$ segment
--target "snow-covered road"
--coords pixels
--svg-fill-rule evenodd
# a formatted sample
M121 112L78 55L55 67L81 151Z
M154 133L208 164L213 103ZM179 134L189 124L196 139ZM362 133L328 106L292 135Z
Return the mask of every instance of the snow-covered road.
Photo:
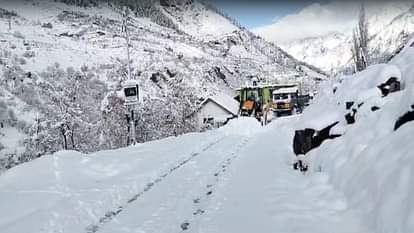
M221 175L225 172L227 167L243 147L248 139L242 136L231 135L224 138L219 142L213 146L201 152L187 163L167 176L162 182L155 184L151 192L142 196L135 201L123 212L100 231L109 233L116 232L178 232L181 228L185 229L191 225L193 221L199 218L204 212L219 180Z
M320 174L304 175L290 169L293 158L291 146L293 131L291 126L296 123L294 117L273 122L270 126L262 128L252 119L239 119L224 128L209 133L188 135L145 144L130 148L114 151L101 152L94 155L81 155L74 152L67 152L44 158L15 168L0 177L0 205L7 210L0 213L0 232L9 233L25 232L29 229L33 232L100 232L104 233L125 232L144 233L201 232L205 233L282 232L300 232L327 233L333 231L340 233L360 233L369 232L363 227L357 212L347 209L346 202L340 193L335 192L327 182L327 178Z
M347 209L347 205L342 195L334 190L328 183L328 178L320 174L302 174L293 170L291 165L293 160L292 143L293 132L290 127L296 119L292 118L273 125L267 131L255 136L241 152L238 159L231 166L212 199L211 203L199 225L192 232L214 233L225 232L234 232L241 233L262 232L329 233L333 232L340 233L355 233L370 232L365 229L358 213Z

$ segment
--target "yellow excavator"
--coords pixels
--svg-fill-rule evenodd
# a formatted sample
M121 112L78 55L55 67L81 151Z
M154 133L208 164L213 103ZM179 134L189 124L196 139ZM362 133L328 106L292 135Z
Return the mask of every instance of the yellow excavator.
M269 86L255 85L257 86L251 86L243 87L238 89L240 105L239 116L247 116L254 117L263 122L263 120L268 121L265 119L270 107L272 98L271 95L271 90Z

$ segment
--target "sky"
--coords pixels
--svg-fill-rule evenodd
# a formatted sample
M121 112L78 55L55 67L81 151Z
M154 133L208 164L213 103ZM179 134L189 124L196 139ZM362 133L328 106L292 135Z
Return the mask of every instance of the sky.
M221 9L239 22L248 29L252 29L271 24L290 14L298 13L299 12L306 7L314 3L325 3L329 0L302 0L280 1L275 0L261 3L255 3L244 1L218 1L214 2L214 5Z

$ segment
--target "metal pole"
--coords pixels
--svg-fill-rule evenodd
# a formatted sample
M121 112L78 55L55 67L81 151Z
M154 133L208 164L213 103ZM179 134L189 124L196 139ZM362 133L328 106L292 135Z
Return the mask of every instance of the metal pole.
M130 41L128 27L128 19L129 15L127 6L124 8L123 17L123 22L122 29L125 33L125 40L126 44L127 58L128 80L132 80L131 63L130 51L129 49ZM130 114L130 127L129 136L130 140L127 142L132 144L136 144L136 136L135 123L135 119L134 112L136 105L128 105L127 108L128 114Z
M125 32L126 48L127 52L128 72L128 79L131 80L131 65L130 52L129 48L130 42L128 28L128 11L126 7L124 10L124 13L123 28Z
M131 142L134 146L136 144L135 131L135 122L134 109L131 109Z

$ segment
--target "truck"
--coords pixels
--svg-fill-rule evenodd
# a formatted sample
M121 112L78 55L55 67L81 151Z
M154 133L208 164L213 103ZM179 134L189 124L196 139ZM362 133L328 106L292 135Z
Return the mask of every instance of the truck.
M301 109L298 102L299 96L298 86L294 85L291 85L293 86L279 88L273 91L272 94L272 109L275 115L278 117L285 115L292 115L301 110Z

